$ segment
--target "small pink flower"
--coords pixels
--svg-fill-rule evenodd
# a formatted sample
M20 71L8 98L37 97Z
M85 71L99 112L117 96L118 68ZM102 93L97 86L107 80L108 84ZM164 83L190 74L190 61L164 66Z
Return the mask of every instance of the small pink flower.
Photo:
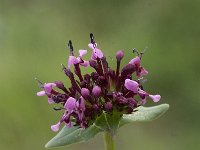
M140 65L140 59L137 55L136 57L132 59L129 63L130 64L134 64L134 65L139 67Z
M55 88L56 84L54 83L46 83L48 84L44 84L44 90L46 94L51 94L51 92L54 86Z
M160 95L149 95L150 98L155 102L160 102L158 101L162 98L161 97Z
M44 85L44 90L39 92L37 92L37 96L39 96L50 95L53 89L54 86L55 88L56 84L54 83L47 83L45 84Z
M135 81L128 79L126 79L125 82L125 87L129 90L135 92L133 93L137 93L138 92L139 84Z
M89 48L91 48L93 50L91 58L92 59L96 60L97 58L101 58L100 59L104 57L102 56L104 56L102 51L101 50L97 48L97 43L94 44L90 43L89 45L88 43Z
M142 66L138 72L137 71L137 76L140 77L148 74L148 71L143 67Z
M136 69L136 75L139 77L143 76L148 74L148 71L143 67L141 67L141 60L139 56L136 56L136 57L132 59L129 63L130 64L131 64L135 65Z
M87 55L87 50L79 50L79 57L71 56L69 56L68 64L68 68L70 68L72 64L73 65L79 64L85 67L87 67L89 63L89 62L82 59L82 58L86 53Z
M72 67L70 66L73 65L80 63L79 62L79 60L74 56L69 56L68 64L68 68Z

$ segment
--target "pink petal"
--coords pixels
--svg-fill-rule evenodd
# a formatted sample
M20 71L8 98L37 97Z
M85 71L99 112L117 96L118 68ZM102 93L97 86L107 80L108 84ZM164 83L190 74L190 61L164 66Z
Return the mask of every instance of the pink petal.
M64 108L65 108L69 111L67 112L72 112L76 106L76 99L72 98L74 97L69 97L66 102L64 106Z
M140 70L141 68L140 72L137 72L137 76L140 77L148 74L148 72L145 68L141 67Z
M95 60L98 58L101 58L99 59L103 58L103 54L101 50L96 48L96 49L93 50L92 55L92 59L96 59Z
M55 132L59 131L59 128L61 124L59 121L57 124L51 126L51 130Z
M129 64L133 64L137 66L140 66L140 59L137 55L136 57L132 59L129 63Z
M87 55L87 50L79 50L79 57L83 57L86 53Z
M126 79L125 82L125 87L129 90L135 92L133 93L137 93L138 92L139 84L135 81L128 79Z
M70 66L75 64L79 63L79 60L74 56L69 56L68 64L68 68L70 68Z
M94 47L94 44L90 43L89 42L88 47L93 50L97 47L97 43L96 42Z
M37 96L44 96L45 95L45 91L39 91L41 92L37 92Z
M89 65L89 61L85 61L82 63L79 64L84 67L88 67Z
M55 103L53 99L48 97L48 103L50 104Z
M161 98L161 96L159 95L149 95L149 96L154 102L158 102Z
M139 89L138 93L143 100L146 96L150 95L148 93L143 90Z
M46 93L46 94L50 94L52 90L52 88L56 86L56 84L54 83L47 83L44 85L44 89Z

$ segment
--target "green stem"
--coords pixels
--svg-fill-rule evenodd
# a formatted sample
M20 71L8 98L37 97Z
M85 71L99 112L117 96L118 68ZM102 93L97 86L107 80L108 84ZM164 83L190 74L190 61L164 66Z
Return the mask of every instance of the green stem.
M115 136L111 135L112 134L108 132L104 132L104 138L105 150L115 150L114 137Z

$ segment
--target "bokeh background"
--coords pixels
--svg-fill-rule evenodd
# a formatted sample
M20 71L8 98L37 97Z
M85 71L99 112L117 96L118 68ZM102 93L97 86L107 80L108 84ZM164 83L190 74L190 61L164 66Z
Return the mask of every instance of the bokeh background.
M53 111L53 106L49 106L45 97L37 97L35 93L40 90L34 78L36 77L45 82L60 80L68 84L69 82L61 70L61 63L66 64L69 53L66 49L69 38L73 41L75 49L88 49L87 45L89 41L89 33L94 33L97 42L99 46L109 58L115 57L115 52L122 48L125 52L124 64L134 57L131 49L136 48L140 51L147 47L149 47L143 58L143 64L150 72L147 77L148 81L145 86L148 91L152 93L158 93L162 95L162 100L158 103L170 103L170 109L164 116L157 120L149 123L138 123L128 125L120 129L117 138L117 150L177 150L200 149L200 98L199 94L200 90L200 49L200 0L194 0L108 0L50 0L46 1L38 0L0 0L0 150L44 150L44 144L55 135L50 129L50 125L56 123L61 113ZM86 150L90 149L103 150L103 143L101 134L88 142L57 149L59 150ZM111 66L115 66L115 60L109 59ZM147 105L155 105L149 101Z

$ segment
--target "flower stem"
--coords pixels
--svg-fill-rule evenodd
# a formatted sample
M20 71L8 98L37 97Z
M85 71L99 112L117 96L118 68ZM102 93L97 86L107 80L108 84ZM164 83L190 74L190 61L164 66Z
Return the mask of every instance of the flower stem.
M115 150L114 137L111 133L107 132L104 132L104 140L105 150Z

